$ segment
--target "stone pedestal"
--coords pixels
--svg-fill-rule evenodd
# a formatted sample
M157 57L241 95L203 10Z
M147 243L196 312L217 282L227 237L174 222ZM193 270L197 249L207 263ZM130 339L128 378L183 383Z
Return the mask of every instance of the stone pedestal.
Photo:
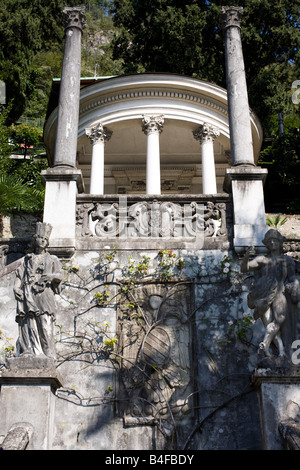
M29 450L51 450L52 444L55 404L55 392L57 388L61 387L61 380L55 366L54 361L47 358L31 357L16 357L8 360L7 367L3 372L0 378L1 389L0 402L0 434L7 435L17 424L18 428L31 426L32 431L27 448Z
M259 398L260 414L263 450L284 450L291 449L290 440L295 443L294 448L297 448L297 441L300 429L299 422L300 398L300 370L291 371L273 371L269 369L257 369L253 375L253 384L257 389Z
M68 257L73 255L75 247L76 211L76 197L78 192L83 192L83 183L81 170L61 168L53 168L41 172L46 185L43 221L52 225L53 229L50 238L49 251L59 256L63 256Z
M258 167L241 166L233 168L227 169L224 184L224 190L227 192L232 192L233 198L234 226L234 247L237 252L243 252L247 246L254 246L259 250L266 250L262 241L267 230L264 201L263 186L267 174L267 170Z

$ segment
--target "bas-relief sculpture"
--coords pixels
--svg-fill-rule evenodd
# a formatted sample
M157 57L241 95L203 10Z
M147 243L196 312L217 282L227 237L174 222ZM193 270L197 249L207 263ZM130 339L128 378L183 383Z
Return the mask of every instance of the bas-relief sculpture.
M127 310L124 318L120 312L119 321L122 364L120 372L122 397L125 403L122 407L125 425L159 424L159 428L165 437L178 432L187 432L193 418L193 382L195 378L192 359L193 333L192 323L189 318L191 293L188 285L179 285L167 289L160 284L142 286L136 294L136 300L141 307L142 317L133 313L128 316Z
M174 238L183 237L194 237L198 234L203 234L204 238L211 237L221 237L227 236L226 217L226 205L223 203L215 203L209 200L203 204L194 201L187 204L182 204L165 201L152 200L154 201L144 201L124 206L120 203L106 204L99 203L91 204L85 204L77 208L77 227L79 236L92 236L88 226L89 222L89 216L95 223L95 235L101 238L114 237L118 237L122 238L125 233L127 238L146 237Z
M40 356L55 359L56 356L55 351L53 328L56 315L56 307L55 294L59 293L60 286L62 279L61 264L57 257L48 253L47 248L52 228L49 224L38 222L36 228L36 233L34 237L35 253L30 253L25 256L23 262L16 272L16 278L14 286L14 292L17 303L16 321L19 327L19 335L17 343L17 356Z
M265 327L265 335L263 341L260 343L258 353L262 358L274 359L278 353L279 359L290 359L290 350L292 343L296 338L298 315L299 314L298 303L300 299L300 289L299 280L296 275L295 266L295 262L293 258L283 254L283 243L285 239L278 231L270 228L265 235L263 242L268 251L268 254L255 256L255 251L254 247L248 248L242 261L241 268L242 272L254 271L254 281L250 289L248 296L248 307L254 310L254 319L262 318L261 319ZM271 351L275 345L277 353Z

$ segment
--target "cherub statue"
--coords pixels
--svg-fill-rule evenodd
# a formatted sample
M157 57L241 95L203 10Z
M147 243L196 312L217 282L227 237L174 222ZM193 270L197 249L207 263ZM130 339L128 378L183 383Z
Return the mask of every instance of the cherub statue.
M24 258L23 262L16 272L16 278L14 286L14 292L17 303L17 308L16 321L19 325L18 352L19 356L31 355L38 356L46 356L55 359L56 356L55 351L53 327L56 314L56 307L55 294L59 292L62 279L61 266L60 262L57 257L48 253L47 249L52 228L50 224L38 222L36 228L36 234L34 235L35 253L27 254Z
M254 319L262 318L261 319L266 329L264 340L259 344L259 355L271 357L270 350L271 343L276 345L280 357L286 356L293 340L295 339L297 324L297 304L300 299L300 292L299 281L295 272L295 262L292 257L283 254L283 242L285 239L277 230L269 229L265 235L263 242L267 248L269 253L266 255L259 255L250 260L255 255L255 251L254 247L248 248L242 261L241 268L241 272L254 271L254 281L252 286L248 295L248 304L249 308L254 309Z

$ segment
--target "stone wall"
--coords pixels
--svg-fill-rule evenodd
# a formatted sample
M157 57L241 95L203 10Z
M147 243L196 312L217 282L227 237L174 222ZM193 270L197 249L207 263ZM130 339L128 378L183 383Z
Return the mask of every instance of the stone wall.
M37 215L24 213L20 213L20 215L16 215L9 217L4 215L1 219L0 228L0 237L5 239L18 238L23 238L32 237L35 232L36 222L42 219Z
M184 244L174 238L169 244L165 239L127 241L106 239L105 243L84 230L83 236L77 240L77 250L71 259L61 259L63 278L61 290L56 296L58 310L55 326L57 358L56 370L60 377L53 389L51 375L49 396L44 391L43 377L36 399L40 408L51 402L51 417L45 439L41 438L42 419L25 420L33 429L27 448L131 450L136 449L175 449L184 450L207 449L261 449L263 445L260 425L259 396L251 378L258 365L258 347L265 333L261 320L254 321L252 312L247 305L247 296L253 279L251 274L242 274L240 267L241 257L231 249L231 230L219 237L212 233L205 237L203 246L196 248L191 241ZM0 379L5 381L7 360L17 353L18 326L15 321L16 305L13 290L16 269L30 246L31 237L1 239L2 265L0 280ZM29 397L24 396L18 406L12 401L2 406L0 438L4 442L17 423L23 420L20 416L26 408L35 407L31 387ZM299 262L299 239L294 237L285 242L284 251ZM23 365L22 380L34 373ZM15 395L2 389L2 398ZM16 421L8 423L7 416Z
M246 301L248 280L240 272L238 262L231 252L218 250L167 250L119 251L112 248L100 251L79 252L70 260L62 260L64 277L61 293L57 295L58 313L56 325L57 368L63 385L56 390L52 438L53 449L254 449L261 448L259 410L256 391L251 385L251 375L256 366L258 345L262 335L262 327L259 322L252 324L252 316ZM15 303L13 295L14 272L0 279L1 297L1 360L13 352L18 333L15 321ZM1 429L0 434L5 435L9 429ZM35 448L34 436L30 445Z

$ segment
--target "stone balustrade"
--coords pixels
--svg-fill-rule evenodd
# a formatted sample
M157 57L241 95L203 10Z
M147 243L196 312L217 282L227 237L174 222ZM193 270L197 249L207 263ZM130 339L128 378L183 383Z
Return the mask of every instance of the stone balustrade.
M192 243L199 248L228 248L230 236L229 232L231 212L231 196L226 194L212 195L177 195L179 194L154 196L132 195L105 195L101 196L89 195L77 195L77 211L76 238L80 248L84 249L88 246L95 246L101 242L115 241L118 245L124 243L129 244L135 247L141 243L145 245L151 240L151 245L165 243L167 248L169 243L174 244L183 242Z

